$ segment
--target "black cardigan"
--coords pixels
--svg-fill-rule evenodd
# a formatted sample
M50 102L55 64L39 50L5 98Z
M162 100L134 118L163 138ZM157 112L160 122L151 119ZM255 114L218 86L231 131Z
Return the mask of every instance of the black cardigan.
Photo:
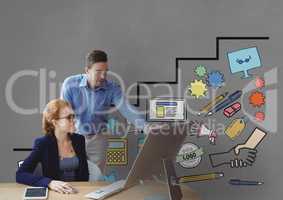
M33 150L23 163L16 173L16 181L19 183L35 186L48 187L48 184L53 180L59 180L59 156L58 152L57 139L52 133L51 135L46 135L42 137L35 139ZM76 177L76 181L88 181L89 175L86 153L85 148L85 140L83 136L78 134L70 134L70 138L72 142L73 147L76 154L79 159L79 167L75 173ZM33 173L38 163L41 163L43 176L35 176Z

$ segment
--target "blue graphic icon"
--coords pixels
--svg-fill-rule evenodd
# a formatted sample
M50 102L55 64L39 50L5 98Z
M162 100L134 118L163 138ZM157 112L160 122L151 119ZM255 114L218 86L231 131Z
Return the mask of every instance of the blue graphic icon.
M251 57L250 55L249 57L244 59L245 60L237 59L236 61L237 63L242 64L245 62L248 63L250 61Z
M244 74L243 78L246 78L250 77L248 70L255 68L261 67L261 60L258 51L259 50L255 47L250 47L252 48L247 48L243 49L228 53L229 66L231 71L231 73L244 72Z
M220 87L224 84L224 77L223 73L222 73L219 71L213 71L209 73L207 77L207 81L208 85L215 88Z

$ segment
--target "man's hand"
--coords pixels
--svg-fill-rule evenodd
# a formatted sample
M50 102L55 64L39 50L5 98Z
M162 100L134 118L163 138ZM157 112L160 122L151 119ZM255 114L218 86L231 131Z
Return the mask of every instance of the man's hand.
M70 194L77 193L77 190L70 185L69 183L61 181L52 180L49 184L48 186L50 189L55 191L61 194Z
M234 160L233 158L230 162L230 167L233 168L239 168L249 166L253 166L251 165L255 162L257 150L256 149L246 148L240 148L237 152L239 153L237 154L236 155L236 150L237 146L233 149L234 151Z

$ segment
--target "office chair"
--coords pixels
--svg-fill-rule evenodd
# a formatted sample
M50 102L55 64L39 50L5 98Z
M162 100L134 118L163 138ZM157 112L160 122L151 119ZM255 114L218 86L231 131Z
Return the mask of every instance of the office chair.
M42 167L40 163L36 166L36 167L33 173L34 175L38 176L42 176ZM17 162L18 168L21 166L24 161L25 160L21 160Z
M89 181L97 181L103 179L103 176L100 169L97 165L93 163L88 160L87 159L88 164L89 174ZM34 175L41 176L42 176L42 169L41 164L38 164L34 172ZM24 161L22 160L20 161L18 161L18 169Z

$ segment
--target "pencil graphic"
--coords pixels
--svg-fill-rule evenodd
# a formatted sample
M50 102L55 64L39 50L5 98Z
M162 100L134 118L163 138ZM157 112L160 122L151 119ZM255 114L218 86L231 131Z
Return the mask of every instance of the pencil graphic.
M210 111L213 107L225 98L228 94L228 92L224 92L226 93L220 95L216 97L202 108L200 112L199 111L198 115L201 115L201 113L206 113Z
M224 177L224 173L220 172L214 172L216 173L201 174L197 175L185 176L179 178L179 183L183 183L199 181L212 180L218 179L219 178Z

